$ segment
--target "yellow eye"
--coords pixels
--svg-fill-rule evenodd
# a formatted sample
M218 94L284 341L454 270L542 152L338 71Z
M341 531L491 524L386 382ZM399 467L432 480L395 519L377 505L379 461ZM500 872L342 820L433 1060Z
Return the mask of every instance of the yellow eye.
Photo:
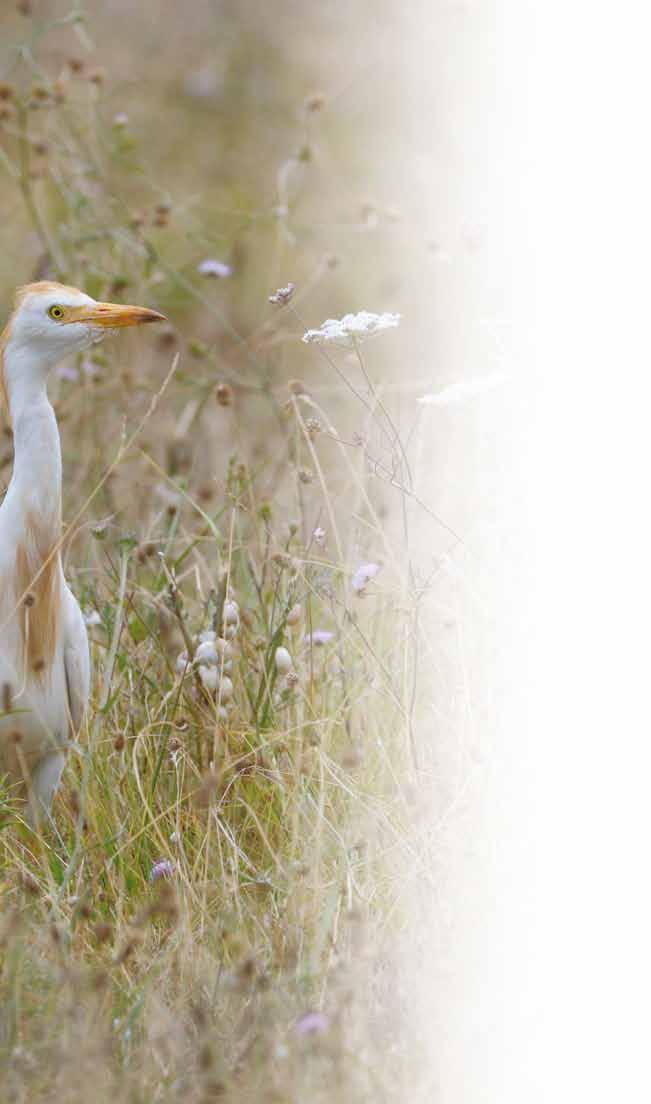
M49 309L48 313L51 318L55 320L61 320L64 315L64 308L58 305L54 305Z

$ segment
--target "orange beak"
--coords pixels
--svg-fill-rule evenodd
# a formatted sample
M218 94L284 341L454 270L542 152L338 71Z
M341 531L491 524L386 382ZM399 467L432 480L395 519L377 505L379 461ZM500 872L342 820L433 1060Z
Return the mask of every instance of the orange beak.
M85 306L76 308L68 313L67 322L81 322L112 329L138 325L153 322L166 321L165 316L158 312L143 307L99 302Z

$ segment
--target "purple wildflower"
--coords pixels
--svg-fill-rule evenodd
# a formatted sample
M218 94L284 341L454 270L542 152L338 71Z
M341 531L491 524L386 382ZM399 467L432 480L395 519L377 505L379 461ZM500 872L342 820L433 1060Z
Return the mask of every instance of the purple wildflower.
M306 643L311 643L316 646L321 646L326 644L333 640L335 635L332 631L317 629L311 633L307 633L304 638Z
M296 1035L303 1036L321 1033L327 1030L330 1025L330 1020L324 1013L317 1011L308 1011L298 1018L294 1026L294 1031Z
M175 871L175 863L169 859L160 859L154 863L151 870L149 879L152 884L162 878L168 878L172 877Z
M225 263L216 259L208 258L199 263L197 270L199 274L205 277L218 278L226 278L232 275L232 267Z

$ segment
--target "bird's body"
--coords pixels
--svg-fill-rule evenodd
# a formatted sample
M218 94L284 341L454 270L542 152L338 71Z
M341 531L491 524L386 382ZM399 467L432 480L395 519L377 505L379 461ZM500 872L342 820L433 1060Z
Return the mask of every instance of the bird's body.
M0 340L0 385L10 412L14 443L14 470L0 513L0 771L29 795L32 819L49 810L65 761L66 748L81 724L89 693L90 669L87 634L80 608L64 579L61 562L61 500L62 466L58 427L46 390L48 372L58 361L100 339L110 329L163 318L155 312L140 308L98 303L76 289L48 283L27 286L17 294L16 308Z

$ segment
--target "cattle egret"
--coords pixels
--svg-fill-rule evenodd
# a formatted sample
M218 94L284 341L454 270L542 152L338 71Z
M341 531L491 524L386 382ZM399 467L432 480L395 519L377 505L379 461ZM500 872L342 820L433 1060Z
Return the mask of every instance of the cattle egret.
M5 775L27 795L29 821L37 824L42 814L48 815L64 766L67 747L80 728L89 694L90 669L87 633L79 605L65 582L61 562L61 491L62 469L59 433L54 412L47 396L47 378L51 369L66 356L77 353L119 328L164 320L163 314L140 307L98 302L76 288L43 281L18 290L14 310L0 338L0 393L13 429L14 468L0 514L0 776Z

